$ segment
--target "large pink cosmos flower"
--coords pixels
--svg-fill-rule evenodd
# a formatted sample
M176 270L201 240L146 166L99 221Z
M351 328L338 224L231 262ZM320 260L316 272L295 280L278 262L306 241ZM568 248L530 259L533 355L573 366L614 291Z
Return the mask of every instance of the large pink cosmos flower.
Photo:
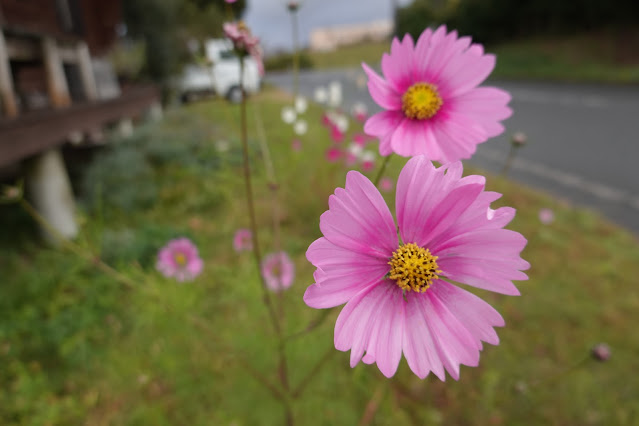
M396 212L400 238L391 213L380 193L366 177L352 170L347 175L345 189L337 188L329 198L329 209L320 217L320 228L324 236L310 244L306 257L317 268L314 274L315 283L309 286L304 296L306 304L314 308L330 308L346 303L336 322L334 339L336 348L342 351L351 350L350 363L353 368L362 358L365 363L376 363L384 376L393 377L403 353L411 370L422 379L431 372L444 381L445 371L458 380L460 364L477 366L483 341L495 345L500 341L493 327L504 326L501 315L480 298L448 282L453 281L508 295L520 294L511 280L524 280L528 278L521 270L529 269L529 263L519 257L527 241L520 233L502 228L514 218L515 210L506 206L492 210L489 205L501 195L484 191L485 179L481 176L462 177L462 164L458 162L436 168L423 155L410 159L399 176L396 194Z
M434 31L426 28L415 44L409 34L401 42L396 38L392 41L390 54L384 54L381 62L384 79L366 65L361 64L368 76L368 87L373 100L385 110L370 117L365 124L365 132L380 139L380 154L386 156L393 152L403 156L425 155L431 160L445 163L470 158L478 144L502 133L504 129L500 122L511 115L511 110L507 106L511 96L506 92L492 87L477 87L490 73L495 65L495 55L485 54L481 45L472 44L469 37L458 38L456 31L447 34L445 25Z
M156 267L163 275L169 278L174 278L180 282L192 280L202 272L203 266L203 261L199 256L197 247L186 237L171 240L159 251L157 260Z
M278 292L286 289L291 286L294 278L295 268L293 263L287 253L283 251L280 252L272 253L268 255L262 260L261 271L267 286L271 291Z

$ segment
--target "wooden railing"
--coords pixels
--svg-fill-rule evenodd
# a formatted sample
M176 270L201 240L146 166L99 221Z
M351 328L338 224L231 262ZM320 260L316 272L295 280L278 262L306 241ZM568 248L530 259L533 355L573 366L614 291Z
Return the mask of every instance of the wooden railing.
M138 117L145 113L153 104L159 102L159 92L153 87L146 86L130 88L122 93L120 97L105 101L98 101L73 104L67 108L39 111L11 118L0 119L0 167L8 166L41 152L47 149L63 145L71 134L84 133L100 129L109 124L115 123L122 119Z

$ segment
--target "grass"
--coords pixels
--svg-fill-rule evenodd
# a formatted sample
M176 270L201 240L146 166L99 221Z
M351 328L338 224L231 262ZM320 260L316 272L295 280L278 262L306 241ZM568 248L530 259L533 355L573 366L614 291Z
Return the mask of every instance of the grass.
M639 53L635 47L639 41L639 34L634 30L621 33L610 31L599 31L594 33L560 37L551 37L517 40L493 46L487 46L487 51L497 55L497 65L490 77L495 78L552 80L580 82L628 83L639 84ZM331 52L308 52L314 67L320 69L350 67L359 67L362 61L372 65L379 65L383 53L389 52L390 42L371 42L352 46L346 46Z
M101 176L125 176L85 190L80 246L102 257L137 284L125 287L68 252L45 247L35 241L33 223L14 205L0 207L5 230L0 239L3 296L0 305L0 425L149 425L225 425L282 424L282 409L239 360L244 359L269 378L275 380L275 348L251 255L233 253L231 242L235 229L248 226L239 161L238 107L212 100L169 112L162 123L141 130L132 141L117 143L107 153ZM385 380L373 365L348 368L349 355L333 349L333 325L339 309L332 311L323 326L287 346L293 384L299 384L318 360L330 353L325 367L294 406L298 425L352 425L369 415L369 424L580 424L637 424L639 383L630 375L639 368L639 338L634 330L639 317L639 244L634 237L593 214L495 176L487 176L488 188L505 194L498 204L516 207L519 213L509 227L522 233L530 241L522 256L532 264L529 281L519 283L522 297L506 297L473 289L501 312L508 325L499 331L501 345L485 347L478 368L462 367L460 382L416 379L403 360L394 380ZM255 98L249 111L250 132L260 235L265 251L273 250L271 197L257 143L256 112L263 121L280 185L282 243L297 265L296 282L280 299L286 309L286 331L293 334L319 314L302 303L303 290L312 282L312 268L303 255L309 243L319 236L318 221L334 188L344 184L345 168L321 160L329 138L320 124L320 109L313 105L305 115L310 127L300 152L291 151L292 129L280 123L280 109L291 99L270 88ZM154 269L154 254L170 237L189 235L198 246L206 264L204 273L193 282L183 285L162 277ZM604 364L588 356L591 346L604 340L612 347L612 358ZM144 163L144 173L120 174L116 167L128 158ZM541 225L536 213L543 207L554 209L556 220L550 225ZM123 197L118 193L131 187L147 188L143 197ZM122 149L135 150L142 155L123 156L118 164L107 157ZM396 179L404 160L393 158L386 174ZM385 195L392 207L394 194Z

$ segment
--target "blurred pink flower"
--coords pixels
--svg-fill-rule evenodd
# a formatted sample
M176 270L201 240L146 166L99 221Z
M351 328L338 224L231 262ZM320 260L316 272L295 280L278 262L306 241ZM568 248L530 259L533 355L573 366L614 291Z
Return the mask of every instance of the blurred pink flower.
M365 160L363 161L362 162L362 169L364 172L368 172L374 169L374 166L375 164L373 160Z
M364 123L368 117L368 109L365 104L361 103L357 103L353 106L352 110L353 116L358 122Z
M366 135L362 133L358 133L353 136L353 142L362 147L366 145L367 141L367 135Z
M257 64L260 75L264 75L263 55L262 50L259 44L259 38L252 35L249 29L244 22L239 21L237 22L228 22L223 24L223 31L226 37L231 40L235 48L242 56L245 54L250 54L256 62Z
M352 166L357 163L358 159L358 156L354 153L350 151L348 151L345 155L345 162L346 166Z
M159 251L156 266L157 270L161 272L165 277L174 278L180 282L192 280L202 272L203 266L203 262L198 253L197 247L186 237L171 240Z
M591 354L596 360L604 362L609 360L611 356L611 350L609 346L605 343L599 343L591 349Z
M298 139L294 139L291 146L293 150L294 151L298 152L301 151L302 147L302 144L300 140Z
M337 161L342 157L343 153L339 148L335 147L330 147L326 152L326 159L327 161L332 163Z
M225 2L231 4L229 3L234 3L238 0L225 0Z
M551 209L547 208L542 208L541 210L540 208L538 215L541 222L541 223L546 225L551 224L554 220L554 213Z
M336 125L332 125L330 128L330 134L331 140L335 143L339 143L343 142L345 135Z
M314 283L307 288L303 299L308 306L320 309L335 307L346 303L336 322L334 339L336 350L351 351L350 362L352 368L361 360L368 364L375 363L386 377L394 376L403 353L411 370L421 379L431 372L444 381L446 370L457 381L461 364L477 367L483 342L498 345L499 339L493 328L505 325L502 316L482 299L448 281L457 282L508 295L520 294L511 281L528 279L523 271L531 266L519 256L527 241L521 234L502 228L514 218L515 210L506 206L492 210L490 206L501 194L485 191L485 177L473 175L462 178L463 168L460 161L436 168L423 155L409 160L401 172L397 183L396 202L397 227L389 209L380 193L366 177L354 170L347 173L345 188L337 188L329 198L329 209L319 217L322 236L311 244L306 254L308 260L315 266Z
M236 252L249 251L253 249L252 238L252 232L248 229L242 228L237 230L234 236L233 241L233 247Z
M381 191L388 192L392 190L393 188L393 180L387 177L384 177L380 180L379 187Z
M383 78L365 64L361 64L368 76L368 86L372 99L385 110L370 117L363 127L367 133L380 139L379 153L384 157L393 152L403 156L425 155L431 160L445 163L470 158L475 151L478 144L502 133L504 129L500 122L511 115L511 109L507 105L511 97L506 91L490 87L477 87L493 70L495 63L495 55L485 54L481 45L472 43L469 37L458 38L456 30L448 34L445 25L434 31L426 28L415 44L409 34L401 42L396 38L392 41L390 54L384 54L381 62Z
M261 271L264 278L269 289L276 292L289 288L293 281L295 268L293 263L286 253L282 251L280 252L268 254L262 261Z

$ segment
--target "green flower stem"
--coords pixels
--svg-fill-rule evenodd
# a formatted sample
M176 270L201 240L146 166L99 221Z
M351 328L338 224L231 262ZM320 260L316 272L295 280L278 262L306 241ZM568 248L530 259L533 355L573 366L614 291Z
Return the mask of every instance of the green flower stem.
M335 352L335 350L332 345L324 354L318 362L311 370L301 381L295 390L293 391L292 396L295 399L300 397L308 385L312 380L321 370L324 365L330 358Z
M257 269L262 285L264 303L266 304L272 323L278 338L281 336L281 328L274 309L266 282L261 273L261 268L262 258L257 231L257 224L253 196L249 159L246 112L246 97L244 91L244 63L242 55L238 55L240 62L240 88L242 95L242 99L240 107L241 137L243 152L243 166L246 196L247 198L247 206L252 234L253 252Z
M510 149L506 160L504 166L501 171L500 175L505 177L509 171L511 167L518 149L518 146L512 143L511 144Z
M321 325L325 320L331 313L333 309L324 309L318 316L309 323L307 327L300 331L290 335L286 337L286 340L293 340L303 336L309 333Z
M275 331L278 344L278 369L279 377L283 387L287 394L290 392L288 379L285 343L283 336L280 322L273 305L266 282L261 272L261 266L262 260L257 231L257 224L253 198L248 149L247 122L246 116L247 112L246 98L244 90L244 63L242 55L238 55L240 62L240 87L242 95L242 99L240 107L241 137L243 149L243 159L245 184L246 188L247 204L249 215L252 234L253 252L258 273L262 284L263 300L267 308L273 326ZM294 425L292 410L291 406L288 400L283 400L287 425Z
M383 175L392 155L392 154L387 155L389 156L384 157L384 160L373 183L376 187L377 187Z
M291 11L292 25L293 54L293 91L294 99L296 99L299 93L299 74L300 62L298 26L298 22L297 11Z

